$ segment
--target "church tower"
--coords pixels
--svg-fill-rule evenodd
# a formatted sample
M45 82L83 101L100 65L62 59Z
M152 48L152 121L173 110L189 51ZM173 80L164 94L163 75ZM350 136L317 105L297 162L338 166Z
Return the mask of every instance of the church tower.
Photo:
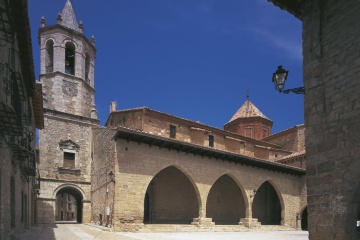
M78 23L75 14L71 1L67 0L63 9L58 15L56 24L47 26L44 17L41 20L41 26L39 30L39 42L41 54L40 75L40 81L43 86L44 116L45 128L39 132L39 162L40 194L37 204L37 217L38 223L50 223L56 221L68 221L89 222L91 209L90 193L91 149L92 127L99 125L94 98L95 93L94 84L94 62L96 51L94 37L89 39L85 36L82 22Z
M271 130L273 122L264 115L248 98L244 104L240 107L234 115L229 122L224 125L224 130L237 133L237 134L256 139L261 139L267 137L271 135Z

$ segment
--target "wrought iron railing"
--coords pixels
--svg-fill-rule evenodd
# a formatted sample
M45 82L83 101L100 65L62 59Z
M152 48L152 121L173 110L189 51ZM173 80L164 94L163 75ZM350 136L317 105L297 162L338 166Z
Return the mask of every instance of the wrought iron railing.
M14 38L12 26L12 22L11 18L10 9L8 5L8 1L4 0L0 0L0 45L4 46L7 43L14 43Z
M25 176L36 176L36 164L35 155L33 155L23 159L18 159L19 166L21 170Z

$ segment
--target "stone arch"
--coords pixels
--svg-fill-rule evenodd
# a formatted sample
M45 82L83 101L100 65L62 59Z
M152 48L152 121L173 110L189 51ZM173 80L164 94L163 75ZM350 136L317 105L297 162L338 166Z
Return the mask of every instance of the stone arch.
M86 82L90 84L90 69L92 58L91 60L91 56L87 51L85 54L85 62L84 60L85 64L84 66L85 72L85 78L84 78Z
M55 215L55 221L75 221L82 224L83 218L82 220L83 214L83 202L85 199L85 194L83 190L79 186L72 184L63 184L54 190L53 195L56 200ZM66 206L63 206L65 202Z
M279 189L271 180L266 180L259 186L253 200L252 205L252 218L256 218L260 221L262 225L279 225L284 224L285 211L283 198Z
M304 204L300 209L299 216L300 214L301 229L305 231L309 230L308 229L308 219L307 204Z
M54 61L55 63L54 54L54 47L55 43L54 39L50 38L46 40L44 44L45 48L45 69L46 73L50 73L54 71Z
M75 75L76 51L76 46L74 42L70 41L65 41L65 59L64 65L65 63L65 73L72 75Z
M241 218L246 218L246 212L248 211L247 198L243 187L238 183L234 177L229 174L223 174L213 183L207 197L206 210L206 218L212 218L212 220L215 224L226 225L238 225Z
M144 199L144 223L186 224L190 224L194 218L198 217L201 206L201 201L198 189L192 178L182 169L174 165L170 165L157 172L148 183L146 189L143 193Z

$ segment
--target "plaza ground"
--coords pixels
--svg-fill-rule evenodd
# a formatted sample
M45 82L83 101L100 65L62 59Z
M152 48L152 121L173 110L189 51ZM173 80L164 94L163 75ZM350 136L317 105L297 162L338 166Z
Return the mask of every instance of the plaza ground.
M111 232L104 228L100 228L96 226L83 224L50 224L48 225L40 225L33 227L17 238L19 240L116 240L194 240L253 240L303 240L308 239L308 231L262 231L260 230L248 232L192 232L170 233L127 233Z

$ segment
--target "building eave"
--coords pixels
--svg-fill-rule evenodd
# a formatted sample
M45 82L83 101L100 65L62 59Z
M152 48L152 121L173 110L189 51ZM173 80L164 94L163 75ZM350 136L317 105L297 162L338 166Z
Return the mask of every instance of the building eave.
M196 145L189 143L179 141L149 134L142 132L129 129L125 128L118 128L116 135L115 134L114 139L122 139L128 141L136 142L140 144L146 144L150 146L148 147L154 146L171 150L185 152L186 154L190 154L199 155L203 157L207 157L210 159L215 159L221 161L226 161L248 166L253 167L265 169L270 171L274 171L282 173L287 174L298 176L304 176L306 172L304 169L294 167L278 163L246 156L202 146Z
M268 2L270 2L274 4L276 6L283 10L286 10L300 20L302 20L302 13L301 0L268 0Z

